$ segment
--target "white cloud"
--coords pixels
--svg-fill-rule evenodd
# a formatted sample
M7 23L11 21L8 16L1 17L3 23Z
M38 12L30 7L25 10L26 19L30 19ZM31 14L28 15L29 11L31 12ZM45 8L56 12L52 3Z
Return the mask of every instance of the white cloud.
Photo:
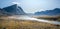
M14 4L20 5L20 3L16 2L11 2Z

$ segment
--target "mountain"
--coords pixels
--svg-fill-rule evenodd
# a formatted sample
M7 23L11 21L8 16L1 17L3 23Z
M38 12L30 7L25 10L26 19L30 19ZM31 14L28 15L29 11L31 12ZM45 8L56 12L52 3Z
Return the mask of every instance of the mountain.
M4 10L5 11L6 11L8 15L25 15L26 14L21 7L20 7L16 4L3 8Z
M49 16L53 15L51 16L56 15L60 15L60 8L56 8L52 10L48 10L40 12L36 12L35 15L51 15Z
M5 10L0 8L0 16L7 15L7 12L5 11L3 11Z

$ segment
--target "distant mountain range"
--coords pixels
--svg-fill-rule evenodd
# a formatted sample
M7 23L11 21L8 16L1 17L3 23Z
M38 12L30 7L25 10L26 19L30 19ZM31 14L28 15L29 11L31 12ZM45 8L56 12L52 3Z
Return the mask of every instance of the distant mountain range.
M1 9L0 7L0 15L34 15L30 13L31 14L27 13L25 13L21 7L16 4L12 5L7 7L5 7ZM56 15L60 15L60 8L56 8L52 10L48 10L39 12L35 12L34 16L35 15L50 15L51 16Z
M35 12L35 15L50 15L51 16L56 15L60 15L60 8L56 8L52 10L48 10L39 12Z
M9 15L25 15L26 14L21 7L16 4L9 6L1 9L0 7L0 15L4 15L2 14L6 15L4 14Z

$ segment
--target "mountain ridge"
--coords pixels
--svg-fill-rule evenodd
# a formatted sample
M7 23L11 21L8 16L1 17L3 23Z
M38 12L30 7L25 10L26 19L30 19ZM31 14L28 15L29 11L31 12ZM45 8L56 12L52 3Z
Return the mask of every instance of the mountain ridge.
M1 9L0 9L2 14L3 14L2 11L7 12L4 14L9 15L25 15L26 14L21 7L16 4L6 7L5 7Z
M35 15L46 15L51 16L60 15L60 8L56 8L52 10L48 10L39 12L35 12Z

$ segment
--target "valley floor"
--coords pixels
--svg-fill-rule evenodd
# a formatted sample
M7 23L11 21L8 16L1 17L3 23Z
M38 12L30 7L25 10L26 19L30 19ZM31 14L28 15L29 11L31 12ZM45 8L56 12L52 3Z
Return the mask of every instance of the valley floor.
M27 20L23 20L11 19L0 19L0 29L60 29L60 25L49 24L47 23L40 22Z

